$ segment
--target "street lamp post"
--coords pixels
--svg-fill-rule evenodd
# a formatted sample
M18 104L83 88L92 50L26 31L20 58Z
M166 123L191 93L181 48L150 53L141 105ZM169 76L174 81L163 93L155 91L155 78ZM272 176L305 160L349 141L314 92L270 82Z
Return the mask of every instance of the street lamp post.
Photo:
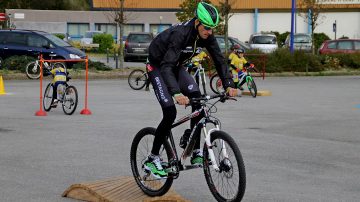
M159 32L158 30L159 34L162 30L162 22L163 16L159 16L159 22L160 20L159 27Z

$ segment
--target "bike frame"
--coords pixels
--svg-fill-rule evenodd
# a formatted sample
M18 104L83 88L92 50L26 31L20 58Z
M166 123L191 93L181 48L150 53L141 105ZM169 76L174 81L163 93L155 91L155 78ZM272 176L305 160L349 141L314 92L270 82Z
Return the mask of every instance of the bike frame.
M198 166L188 165L184 165L186 160L191 154L193 150L195 142L197 137L194 136L195 132L198 128L202 129L204 136L205 142L208 149L209 156L212 163L212 167L217 171L221 170L217 164L216 159L214 153L212 149L211 140L211 134L215 131L220 131L220 122L215 118L212 119L210 116L209 111L203 104L200 109L196 110L190 114L183 117L179 119L174 122L171 128L174 128L202 114L204 117L196 124L192 130L189 138L188 143L181 156L179 161L178 154L176 150L175 142L172 134L168 135L172 149L172 157L173 158L169 159L170 165L170 170L175 166L178 171L186 170L200 167ZM222 154L226 157L228 157L225 145L222 141ZM214 128L207 130L207 123L213 124ZM211 96L206 96L209 97Z
M196 68L195 66L196 70L194 74L193 73L194 80L198 82L198 87L203 86L203 90L205 95L206 95L206 88L205 90L206 82L205 73L205 69L203 68L201 63L199 63L199 64Z

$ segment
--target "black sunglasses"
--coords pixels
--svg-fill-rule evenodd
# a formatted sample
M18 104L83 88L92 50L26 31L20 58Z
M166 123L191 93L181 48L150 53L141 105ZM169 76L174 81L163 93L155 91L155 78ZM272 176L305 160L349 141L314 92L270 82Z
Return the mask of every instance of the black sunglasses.
M212 30L212 28L207 26L203 24L201 25L203 25L205 30Z

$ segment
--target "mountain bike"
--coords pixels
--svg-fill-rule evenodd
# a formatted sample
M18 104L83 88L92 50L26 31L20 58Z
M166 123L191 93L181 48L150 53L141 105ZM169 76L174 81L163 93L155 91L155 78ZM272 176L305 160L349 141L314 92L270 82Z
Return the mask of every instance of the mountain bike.
M181 118L173 123L172 128L174 128L201 114L203 117L195 126L192 130L184 150L179 159L172 132L167 138L160 150L160 156L163 160L162 167L167 170L168 176L166 179L159 179L154 177L149 171L145 170L143 165L151 151L154 138L155 128L151 127L147 127L140 130L135 136L131 145L130 158L131 167L133 175L137 184L144 193L150 196L160 196L166 193L172 185L174 179L178 178L181 171L202 167L206 181L211 192L217 201L241 201L245 191L246 183L246 179L245 168L241 153L234 139L228 134L220 129L221 124L219 119L211 115L217 111L216 105L219 101L224 102L229 99L237 100L222 94L217 95L207 96L190 100L190 104L200 104L201 108L188 115ZM191 156L195 143L200 136L194 135L196 130L200 130L204 134L205 140L203 147L203 153L204 161L202 166L194 165L187 165L185 162L187 157ZM213 99L217 99L213 104L209 101Z
M257 87L253 78L251 75L251 71L256 71L256 70L253 65L248 67L244 67L245 70L243 75L239 79L239 85L245 78L246 82L245 80L248 89L251 95L255 98L257 95ZM213 92L217 94L224 91L222 84L222 82L218 74L214 74L210 79L210 87ZM237 88L241 89L241 86L237 86Z
M59 84L57 88L57 93L58 93L57 97L58 101L62 104L62 108L65 114L70 115L72 115L75 111L77 107L78 101L78 94L77 89L74 87L76 86L68 85L67 82L64 84ZM52 82L47 85L47 86L44 93L43 106L45 111L50 111L54 102L53 91L53 84ZM72 78L68 77L67 77L67 81L68 81Z
M27 64L26 67L26 74L29 79L38 79L40 76L40 56L38 56L38 59ZM65 64L60 62L52 63L44 62L43 65L43 71L50 71L55 68L60 67L64 68L66 72L66 66ZM54 57L56 57L56 54L50 54L51 59Z
M149 89L150 80L147 73L143 70L139 69L135 69L129 74L128 79L128 83L131 88L135 90L140 90L146 86L146 89Z

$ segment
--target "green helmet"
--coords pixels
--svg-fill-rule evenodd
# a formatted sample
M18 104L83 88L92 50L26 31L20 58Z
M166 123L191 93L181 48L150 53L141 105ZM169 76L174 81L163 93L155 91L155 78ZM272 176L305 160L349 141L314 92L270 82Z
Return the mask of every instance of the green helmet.
M217 26L219 22L219 15L217 9L213 6L204 2L200 2L197 7L196 14L196 16L203 25L213 28Z

